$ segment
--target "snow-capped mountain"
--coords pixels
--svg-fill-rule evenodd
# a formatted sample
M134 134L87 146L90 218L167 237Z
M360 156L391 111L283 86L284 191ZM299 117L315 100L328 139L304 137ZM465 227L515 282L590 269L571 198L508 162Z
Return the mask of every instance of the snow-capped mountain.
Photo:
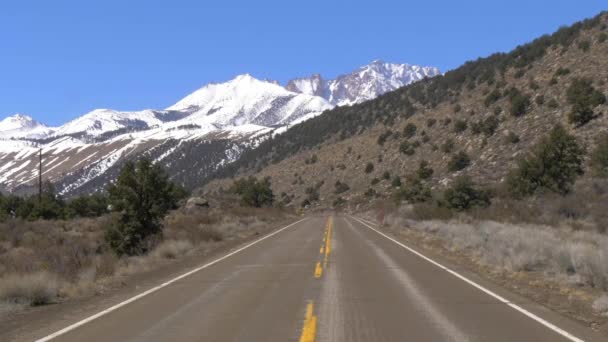
M296 92L323 97L332 104L340 106L349 105L366 101L388 92L428 77L433 77L440 74L439 68L404 64L387 63L380 60L376 60L371 63L360 68L352 73L339 76L334 80L324 80L319 74L315 74L308 78L300 78L290 81L287 85L287 89Z
M21 138L38 138L46 136L52 133L53 129L35 120L30 116L22 114L15 114L0 121L0 139Z
M194 124L213 124L220 128L233 127L248 124L253 124L267 127L286 124L306 116L318 114L327 109L333 108L330 104L322 98L306 94L300 94L292 92L277 84L267 81L262 81L257 79L245 73L226 83L208 85L196 91L166 110L192 112L189 116L181 121Z
M56 183L64 194L95 191L114 178L123 162L144 154L165 165L173 179L190 187L223 165L236 160L244 149L253 147L270 136L284 131L290 126L319 115L335 106L358 103L423 78L436 75L440 72L435 68L385 63L376 61L350 74L341 76L334 80L325 80L318 73L308 78L294 79L284 87L275 81L257 79L248 74L240 75L226 82L207 84L164 110L120 111L109 109L96 109L58 127L48 127L26 115L15 115L0 121L0 187L10 190L27 189L36 182L38 170L38 151L43 150L43 177Z

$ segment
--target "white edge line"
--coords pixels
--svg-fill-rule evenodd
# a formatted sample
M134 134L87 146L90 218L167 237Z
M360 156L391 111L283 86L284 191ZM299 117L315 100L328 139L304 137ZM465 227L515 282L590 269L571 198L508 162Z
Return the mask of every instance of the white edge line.
M349 216L365 226L409 251L410 252L458 278L464 281L470 285L480 290L490 296L507 305L541 324L568 339L577 342L584 342L584 340L580 339L566 331L547 321L527 310L513 303L501 296L482 286L462 275L454 271L431 259L391 237L370 226L366 221L350 215Z
M250 247L287 229L309 218L303 218L267 235L248 244L215 260L196 268L181 275L128 299L89 317L75 323L69 326L47 336L36 340L38 342L42 342L49 341L96 319L120 308L146 296L159 290L171 284L217 263Z

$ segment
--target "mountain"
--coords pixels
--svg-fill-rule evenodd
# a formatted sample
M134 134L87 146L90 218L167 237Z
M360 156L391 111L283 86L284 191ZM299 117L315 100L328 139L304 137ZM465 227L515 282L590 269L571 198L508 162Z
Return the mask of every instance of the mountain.
M46 136L51 133L53 129L35 120L30 116L22 114L15 114L0 121L0 139L21 138L37 138Z
M372 100L348 106L339 106L260 143L256 149L244 151L238 160L219 169L201 192L213 192L229 188L235 177L255 176L259 178L271 177L274 194L279 194L283 204L297 206L318 200L323 206L330 206L335 202L354 206L377 197L388 199L417 174L420 163L424 162L434 171L425 182L436 192L441 193L456 177L467 174L477 183L498 186L525 155L559 123L592 153L600 137L608 131L608 58L608 14L604 13L517 47L509 53L498 53L466 63L458 68L383 94ZM572 113L581 108L580 100L572 100L576 93L594 94L599 100L583 105L589 122L572 122ZM300 80L291 84L302 91L315 92L322 79L315 76L308 81ZM360 79L384 69L380 62L354 73ZM581 180L600 183L589 170Z
M289 81L286 87L290 91L322 97L334 105L341 106L350 105L366 101L388 92L429 77L440 75L440 71L436 68L405 64L388 63L380 60L376 60L371 63L360 68L352 73L339 76L333 80L324 80L320 74L315 74L308 78L300 78Z
M26 116L15 116L4 120L0 126L0 139L19 138L0 143L0 186L10 191L27 192L32 190L37 178L39 149L43 154L43 177L54 182L64 195L97 191L114 178L125 161L146 155L163 164L169 170L171 178L188 187L194 187L220 168L237 160L243 151L251 149L270 137L284 131L289 127L318 116L336 105L314 92L293 91L292 85L284 87L274 81L257 79L247 73L222 83L207 84L169 107L161 110L121 111L110 109L96 109L58 127L48 127ZM398 86L399 82L388 82L389 78L404 80L402 68L395 67L396 76L389 76L390 70L385 68L383 77L379 74L352 76L360 82L366 81L370 85L361 87L364 92L354 97L360 100L374 93L368 89L387 89ZM375 85L374 77L382 77L381 86ZM360 70L374 68L367 66Z

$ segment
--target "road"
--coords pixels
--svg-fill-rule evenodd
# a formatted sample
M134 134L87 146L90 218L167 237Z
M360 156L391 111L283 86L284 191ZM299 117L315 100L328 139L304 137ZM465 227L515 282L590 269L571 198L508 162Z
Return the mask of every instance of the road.
M58 341L298 341L552 341L594 340L598 337L584 327L537 305L527 302L489 284L470 281L463 271L452 268L448 270L416 254L377 232L372 223L361 221L349 216L334 215L309 217L232 253L218 261L150 291L141 297L116 307L47 338Z

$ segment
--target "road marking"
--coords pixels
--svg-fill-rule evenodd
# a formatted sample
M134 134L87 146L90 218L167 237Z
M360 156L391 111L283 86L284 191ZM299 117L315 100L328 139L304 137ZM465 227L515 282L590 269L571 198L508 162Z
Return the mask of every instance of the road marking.
M302 331L299 342L314 342L316 338L316 333L317 317L313 315L313 303L314 302L310 301L307 306L306 315Z
M477 283L458 273L429 258L415 250L398 241L397 240L374 228L365 221L350 215L349 216L373 231L397 244L410 252L458 278L462 280L492 297L516 310L530 318L550 329L562 336L572 341L579 342L585 342L581 339L580 339L566 331L547 321L527 310L509 301L503 297L482 286Z
M267 235L248 244L215 260L194 269L137 295L115 305L89 317L75 323L54 333L35 341L42 342L49 341L77 328L83 325L118 309L137 300L155 292L173 283L189 276L213 265L230 257L252 246L277 234L299 223L308 219L309 218L303 218Z
M323 270L320 262L317 262L316 265L314 275L315 278L320 278Z
M327 267L328 259L330 254L331 248L331 235L333 222L333 218L331 215L328 220L326 235L325 247L325 251L324 262L323 267L326 268Z

